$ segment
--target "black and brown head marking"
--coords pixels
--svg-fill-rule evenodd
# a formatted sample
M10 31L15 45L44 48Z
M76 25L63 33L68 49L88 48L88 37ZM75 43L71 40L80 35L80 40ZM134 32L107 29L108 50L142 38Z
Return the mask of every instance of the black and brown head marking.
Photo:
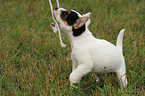
M63 21L66 21L69 26L73 25L79 17L78 14L70 10L66 11L62 11L60 16Z
M73 26L79 18L78 14L76 12L69 10L65 11L62 11L60 16L61 18L64 22L66 24L73 27L72 32L73 30L73 36L77 37L78 36L82 34L85 30L85 25L84 25L81 27L77 29L76 30Z

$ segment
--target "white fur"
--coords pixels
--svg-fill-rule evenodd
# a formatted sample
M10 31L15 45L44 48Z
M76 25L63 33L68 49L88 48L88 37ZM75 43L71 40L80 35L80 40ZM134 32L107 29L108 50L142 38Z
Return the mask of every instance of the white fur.
M97 80L98 82L103 78L103 74L111 72L115 72L117 75L118 79L120 83L121 88L127 87L126 86L127 84L126 71L124 57L122 51L122 41L123 37L124 29L120 31L117 41L117 45L116 46L105 40L101 39L96 39L89 30L88 27L90 23L90 18L86 23L86 30L80 36L74 37L72 33L72 27L65 24L64 21L61 20L60 17L61 10L67 10L63 8L59 8L59 9L54 11L54 13L58 22L60 23L60 29L67 35L71 45L72 51L71 56L73 64L72 73L70 74L70 78L71 86L73 86L73 83L79 83L82 77L88 73L90 72L94 72L97 76ZM82 16L78 12L74 11L81 17ZM85 14L88 15L90 15L90 13Z

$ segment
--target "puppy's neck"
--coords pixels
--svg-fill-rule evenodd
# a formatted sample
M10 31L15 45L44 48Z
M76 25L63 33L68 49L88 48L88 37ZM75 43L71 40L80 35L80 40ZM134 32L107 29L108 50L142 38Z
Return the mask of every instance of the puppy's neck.
M77 36L73 36L72 32L69 33L71 34L67 34L68 39L71 45L71 47L74 47L76 45L77 47L77 44L82 42L86 40L91 37L93 37L92 33L90 32L88 28L85 29L85 30L81 35Z

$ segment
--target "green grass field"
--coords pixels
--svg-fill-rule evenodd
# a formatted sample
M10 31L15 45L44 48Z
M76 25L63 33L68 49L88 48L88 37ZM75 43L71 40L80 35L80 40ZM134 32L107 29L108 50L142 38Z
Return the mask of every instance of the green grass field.
M49 0L0 0L0 96L22 96L26 95L33 96L56 96L96 96L94 95L103 96L120 96L124 95L133 96L141 96L145 95L145 56L144 52L145 48L144 42L145 38L145 0L59 0L60 6L69 9L74 9L82 13L91 12L91 23L89 27L94 36L98 38L105 39L114 44L115 45L118 34L121 29L126 29L124 34L123 47L127 70L128 86L125 90L120 90L115 74L108 74L103 82L99 84L94 80L96 80L95 75L91 73L85 76L82 80L79 86L81 88L72 91L70 88L69 75L71 71L72 62L70 57L71 53L71 49L68 41L66 36L62 33L63 40L67 47L63 48L60 45L58 34L53 33L53 32L49 25L53 22L49 5ZM54 6L56 6L55 0L53 0Z

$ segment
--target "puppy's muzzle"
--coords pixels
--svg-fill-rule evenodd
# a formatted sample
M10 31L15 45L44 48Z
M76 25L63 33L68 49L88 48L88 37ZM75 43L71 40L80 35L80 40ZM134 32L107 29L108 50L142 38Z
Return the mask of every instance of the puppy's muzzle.
M51 23L51 26L55 27L55 23L53 23L55 22Z

